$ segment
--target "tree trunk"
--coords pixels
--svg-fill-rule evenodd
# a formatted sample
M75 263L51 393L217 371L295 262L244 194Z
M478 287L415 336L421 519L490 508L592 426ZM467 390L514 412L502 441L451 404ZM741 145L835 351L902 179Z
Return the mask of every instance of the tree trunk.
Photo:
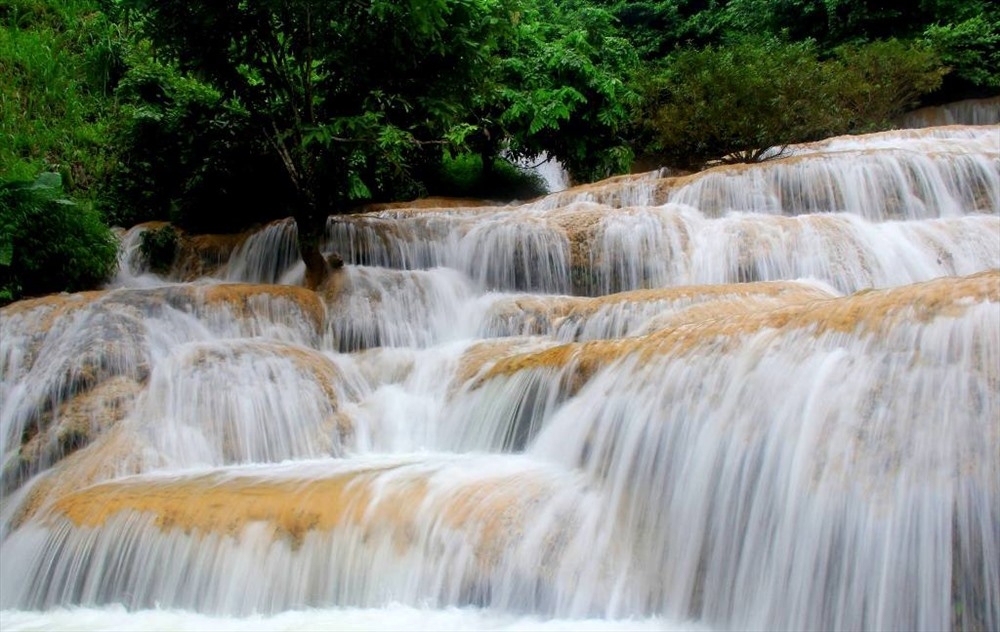
M480 154L482 166L481 169L481 183L487 186L491 185L495 176L495 164L494 166L495 153L493 148L489 147Z
M298 229L298 245L300 254L305 265L305 284L307 288L315 290L326 280L330 272L330 268L320 250L322 235L303 222L297 221Z
M489 130L484 130L483 135L476 140L477 152L480 156L481 162L480 184L490 186L495 175L495 166L494 161L498 155L499 151L499 146L498 142L494 136L490 134Z
M300 255L305 265L305 286L314 290L321 286L328 278L333 268L342 265L342 261L337 257L332 262L322 255L321 249L325 236L325 230L327 217L325 213L320 212L313 200L307 199L301 203L301 209L294 217L297 227L297 242Z

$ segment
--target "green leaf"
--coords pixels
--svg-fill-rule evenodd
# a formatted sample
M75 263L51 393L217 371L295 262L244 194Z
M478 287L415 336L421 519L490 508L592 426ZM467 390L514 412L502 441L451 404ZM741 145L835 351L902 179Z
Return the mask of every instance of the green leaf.
M455 147L459 147L464 145L466 138L480 130L479 126L465 123L453 127L445 134L445 138L449 144Z
M56 172L47 172L40 174L31 187L37 189L59 189L62 185L62 178L60 174Z
M371 197L371 193L368 187L356 173L351 173L349 177L348 199L355 200L367 199Z
M9 267L12 263L14 250L13 237L10 233L3 236L3 241L0 241L0 266Z

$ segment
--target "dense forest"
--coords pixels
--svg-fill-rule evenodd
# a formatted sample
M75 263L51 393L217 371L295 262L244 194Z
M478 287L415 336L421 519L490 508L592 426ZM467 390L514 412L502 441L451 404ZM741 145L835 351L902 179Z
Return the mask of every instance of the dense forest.
M406 0L222 0L205 4L176 0L4 0L0 13L0 304L49 292L96 287L114 271L116 242L109 227L162 219L190 232L235 232L279 217L295 217L309 284L320 283L330 264L318 250L326 217L368 202L433 195L526 198L544 192L539 182L514 164L556 158L577 182L591 181L649 164L693 171L712 161L756 161L772 156L786 144L890 127L894 118L915 106L1000 94L1000 4L989 0ZM171 233L152 234L145 249L169 248Z

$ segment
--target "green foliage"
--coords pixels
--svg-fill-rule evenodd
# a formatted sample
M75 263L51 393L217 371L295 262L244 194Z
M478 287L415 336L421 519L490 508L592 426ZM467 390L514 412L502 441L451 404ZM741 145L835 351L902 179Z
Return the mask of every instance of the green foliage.
M290 190L280 171L280 163L264 154L250 123L249 114L236 103L224 99L218 90L192 77L183 75L167 66L150 61L132 67L121 82L117 95L128 105L124 108L127 117L116 134L117 168L110 178L107 194L109 221L125 227L149 220L168 220L192 232L235 232L252 224L288 214Z
M926 16L914 0L734 0L726 5L723 13L729 13L729 24L743 33L742 27L761 28L774 35L782 35L795 41L812 40L824 51L846 44L861 44L875 40L896 37L909 37L919 31Z
M933 24L928 26L923 34L924 41L939 53L942 61L953 69L953 77L970 85L995 92L1000 91L1000 9L994 9L991 14L973 16L964 21L948 24Z
M59 173L46 173L34 181L0 181L0 303L60 291L76 291L94 288L105 281L116 267L117 242L95 211L87 206L74 203L64 197Z
M824 60L842 46L859 46L883 40L923 40L935 49L952 72L944 84L943 93L933 97L938 101L995 94L1000 73L1000 4L992 0L720 0L709 2L694 0L593 0L606 8L620 21L619 33L631 41L646 62L656 63L682 49L696 49L730 44L748 36L774 38L787 42L812 42L819 57Z
M171 225L165 225L160 227L144 231L141 235L139 250L148 267L151 271L163 274L169 272L176 258L179 236L176 230Z
M482 156L467 153L452 157L446 156L435 174L428 178L427 189L429 194L434 195L503 200L526 200L543 195L547 192L545 180L535 172L518 167L501 158L493 158L493 163L488 169L484 169Z
M834 59L821 60L811 42L785 43L774 39L744 38L728 45L679 52L660 73L646 78L646 108L642 113L652 151L674 166L697 167L710 160L753 161L778 155L771 149L835 134L885 128L892 118L916 104L919 97L939 87L945 69L931 48L892 40L839 48Z
M6 178L31 180L44 171L60 172L70 193L93 198L96 192L95 186L113 166L104 150L109 129L118 115L114 103L108 99L122 68L123 33L99 10L96 2L85 0L59 2L44 0L12 0L0 7L0 171Z
M391 189L395 182L408 180L422 143L442 142L462 120L468 96L477 84L477 66L489 51L489 31L501 23L503 5L497 0L439 0L435 2L375 2L345 5L317 0L269 0L252 3L202 3L132 0L129 4L143 11L143 25L159 51L174 59L182 72L190 71L217 91L225 107L245 109L252 136L263 146L257 150L279 159L303 217L347 209L347 203Z
M826 75L828 70L818 59L815 49L808 43L786 44L773 40L747 39L733 45L681 51L659 75L647 79L647 109L644 116L654 152L672 166L695 167L711 159L755 160L763 157L768 148L821 137L834 129L837 113Z
M891 125L891 121L904 112L918 105L920 97L937 89L947 71L936 52L929 46L892 39L872 42L861 46L849 45L837 49L835 59L826 64L834 68L831 80L832 95L839 108L839 119L833 132L856 132L883 129Z
M752 6L758 21L751 27L793 40L813 39L824 56L844 46L856 47L881 41L898 40L905 41L922 40L936 50L941 59L952 71L945 85L945 93L934 98L939 101L953 100L967 96L995 93L1000 84L1000 4L990 0L730 0L727 11L738 5Z
M726 20L724 12L725 3L706 2L698 0L598 0L595 4L603 5L614 17L619 25L620 35L628 39L642 58L648 60L659 60L680 47L700 48L718 42L720 38L720 28Z
M504 139L508 153L519 159L534 159L544 154L558 159L577 180L588 181L627 171L632 157L628 137L631 108L638 102L638 95L625 80L639 61L631 44L616 32L613 16L607 11L581 2L578 6L550 1L534 3L521 14L511 49L504 53L497 66L497 92L484 98L487 113L483 116L494 124L492 138Z

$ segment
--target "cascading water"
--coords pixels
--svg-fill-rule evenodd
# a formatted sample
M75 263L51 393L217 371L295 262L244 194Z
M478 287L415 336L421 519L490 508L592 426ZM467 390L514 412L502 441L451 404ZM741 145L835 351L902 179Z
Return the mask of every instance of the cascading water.
M521 205L390 208L330 220L327 246L348 263L317 293L287 284L302 280L289 221L210 245L211 256L194 253L166 279L148 274L131 254L139 228L123 236L122 273L112 290L23 301L0 310L0 622L3 628L290 629L309 627L497 629L999 629L1000 625L1000 146L997 126L964 126L839 138L791 148L788 157L755 166L719 167L681 178L656 173L579 187Z

